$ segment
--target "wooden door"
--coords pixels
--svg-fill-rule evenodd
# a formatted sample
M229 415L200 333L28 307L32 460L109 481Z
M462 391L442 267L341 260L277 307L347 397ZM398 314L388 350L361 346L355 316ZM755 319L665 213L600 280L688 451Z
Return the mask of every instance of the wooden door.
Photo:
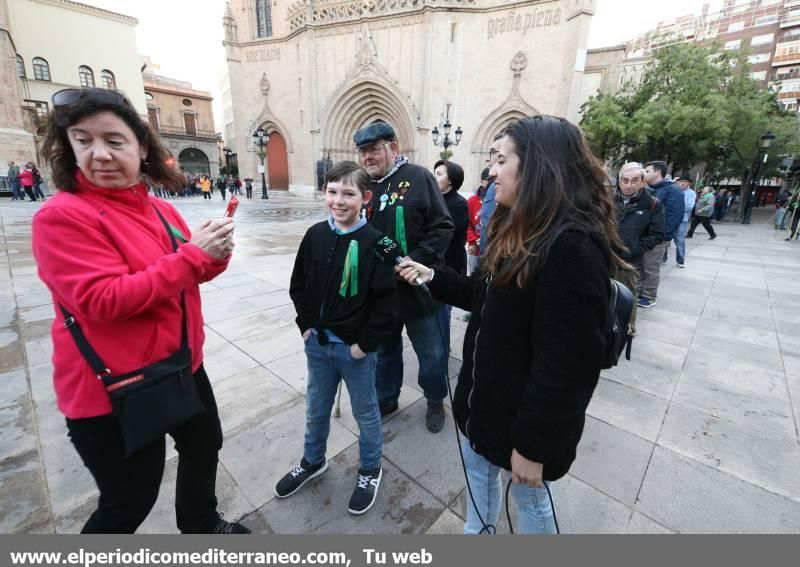
M269 190L289 190L288 162L288 158L285 140L278 132L272 132L270 135L267 151L269 182Z

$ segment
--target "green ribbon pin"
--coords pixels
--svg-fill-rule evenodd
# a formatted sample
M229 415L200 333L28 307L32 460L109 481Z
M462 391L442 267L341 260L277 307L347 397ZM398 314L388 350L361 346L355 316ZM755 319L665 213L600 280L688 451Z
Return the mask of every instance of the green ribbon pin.
M347 297L348 292L347 290L349 282L349 288L350 297L355 297L358 293L358 242L352 239L349 244L347 253L345 258L342 278L339 289L339 295L342 297Z
M187 243L188 241L184 236L179 229L170 224L169 227L172 234L179 240L184 243Z

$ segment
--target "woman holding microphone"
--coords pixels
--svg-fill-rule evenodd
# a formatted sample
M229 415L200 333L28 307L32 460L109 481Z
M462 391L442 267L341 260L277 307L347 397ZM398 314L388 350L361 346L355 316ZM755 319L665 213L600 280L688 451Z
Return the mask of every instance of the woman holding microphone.
M502 504L501 468L512 472L509 490L519 509L518 533L556 533L549 483L565 476L574 460L584 424L585 412L598 380L603 359L610 270L626 266L612 250L623 247L616 232L612 199L604 185L605 175L600 162L593 156L580 130L564 119L539 115L517 121L506 129L494 167L497 208L488 227L489 244L478 270L470 276L459 275L445 266L427 267L409 260L397 268L408 283L426 282L434 298L472 312L464 341L463 364L455 393L453 409L458 428L464 434L463 453L471 496L467 497L468 513L464 533L479 533L496 523Z

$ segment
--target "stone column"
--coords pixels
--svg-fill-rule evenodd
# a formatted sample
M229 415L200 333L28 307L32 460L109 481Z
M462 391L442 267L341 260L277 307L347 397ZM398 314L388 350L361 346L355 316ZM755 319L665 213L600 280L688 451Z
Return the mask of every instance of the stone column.
M25 119L22 109L23 101L21 86L16 67L16 50L13 37L10 31L11 27L7 0L0 0L0 29L9 31L0 31L0 77L4 77L0 82L0 147L3 151L0 157L0 171L5 171L7 161L12 160L18 164L37 160L33 135L24 129ZM27 60L28 70L32 71Z

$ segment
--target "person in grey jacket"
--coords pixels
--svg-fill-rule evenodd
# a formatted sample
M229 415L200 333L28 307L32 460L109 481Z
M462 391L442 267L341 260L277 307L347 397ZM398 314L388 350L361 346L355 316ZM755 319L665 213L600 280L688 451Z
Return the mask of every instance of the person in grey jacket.
M695 230L698 224L702 224L710 236L710 240L714 240L717 236L711 223L710 220L714 212L715 198L712 192L712 187L708 186L703 188L702 194L695 207L695 214L692 219L690 229L686 236L688 238L692 238Z

